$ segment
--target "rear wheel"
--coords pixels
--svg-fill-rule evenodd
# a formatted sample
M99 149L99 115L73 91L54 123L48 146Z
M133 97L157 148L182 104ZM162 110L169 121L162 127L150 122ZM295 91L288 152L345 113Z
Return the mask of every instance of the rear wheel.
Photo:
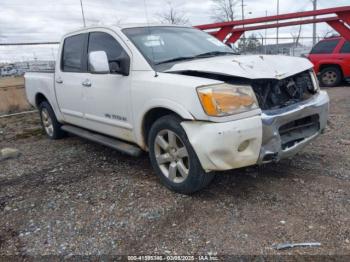
M42 126L47 136L51 139L59 139L63 137L64 137L65 133L61 128L61 124L58 122L54 112L51 106L48 102L44 101L39 106L39 110L41 121Z
M330 87L334 87L340 84L340 83L342 79L342 73L339 68L332 66L331 66L323 69L320 74L320 81L322 86Z
M148 140L150 159L153 167L161 181L170 189L176 192L184 194L190 194L200 190L209 184L212 180L214 175L210 173L206 173L202 168L197 156L193 149L181 124L181 119L174 115L168 115L162 117L155 122L151 128Z

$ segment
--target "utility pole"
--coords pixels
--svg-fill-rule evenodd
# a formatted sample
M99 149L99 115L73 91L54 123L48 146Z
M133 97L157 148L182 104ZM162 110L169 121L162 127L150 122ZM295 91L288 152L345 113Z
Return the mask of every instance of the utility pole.
M316 37L317 37L316 35L317 27L316 23L313 23L313 47L316 43ZM317 10L317 0L312 0L313 4L313 9L314 11ZM314 16L314 19L316 19L316 16Z
M266 47L267 43L267 29L265 29L265 44L264 51L265 49L265 54L267 54L267 45ZM265 11L265 17L269 16L268 15L268 11L266 9Z
M244 6L244 0L241 0L242 16L242 21L244 21L244 8L245 4ZM244 25L243 26L244 28Z
M277 20L277 24L276 35L276 51L278 55L279 52L279 28L278 26L279 20ZM279 11L280 7L279 4L279 0L277 0L277 16L279 15Z
M242 21L243 21L244 24L244 19L245 19L244 14L244 5L245 7L244 2L244 0L241 0L242 17ZM244 31L243 36L243 53L245 53L245 52L246 47L245 49L246 42L246 35ZM244 29L244 25L245 26L243 23L243 29Z
M83 23L84 27L86 27L86 24L84 11L83 4L82 0L80 0L81 8Z

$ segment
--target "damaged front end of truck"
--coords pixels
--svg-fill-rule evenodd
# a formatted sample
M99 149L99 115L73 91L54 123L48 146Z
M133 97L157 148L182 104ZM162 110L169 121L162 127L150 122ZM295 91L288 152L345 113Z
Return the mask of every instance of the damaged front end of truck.
M279 161L281 159L292 157L311 141L325 130L328 116L329 100L327 93L320 90L311 65L303 59L297 59L274 56L245 56L240 60L231 58L231 63L218 63L215 70L213 66L205 67L202 60L196 67L195 62L184 63L169 70L173 73L190 76L212 79L224 82L228 84L242 86L250 86L254 92L261 111L260 119L262 132L259 152L254 164L260 164ZM207 150L205 159L214 164L207 165L207 169L222 170L229 169L230 163L233 168L242 166L237 162L242 161L244 166L252 163L244 163L244 159L249 156L245 153L235 149L231 157L239 159L239 161L227 160L224 164L216 159L215 150L202 149ZM237 134L239 139L245 131ZM202 139L193 139L194 144ZM295 64L295 60L301 62L299 65ZM277 68L282 62L283 68ZM225 140L221 145L225 147ZM251 138L249 141L258 141ZM185 64L189 66L185 70ZM225 56L224 60L229 61Z

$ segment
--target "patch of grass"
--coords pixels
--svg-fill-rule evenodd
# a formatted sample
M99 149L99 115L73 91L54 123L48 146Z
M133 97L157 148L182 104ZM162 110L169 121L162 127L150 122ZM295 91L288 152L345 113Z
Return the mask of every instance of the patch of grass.
M44 135L43 131L41 127L37 127L37 128L26 129L21 133L16 134L15 138L18 139L24 139L32 137L40 136Z
M25 92L24 88L18 88L12 87L10 88L0 88L0 114L4 114L17 112L30 109L31 107L27 101Z
M14 86L20 86L24 87L24 77L0 77L0 88L4 88Z

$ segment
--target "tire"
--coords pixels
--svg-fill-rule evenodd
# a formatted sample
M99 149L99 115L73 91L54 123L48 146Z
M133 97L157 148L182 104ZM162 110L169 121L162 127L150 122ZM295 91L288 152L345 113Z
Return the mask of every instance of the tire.
M53 140L59 139L64 137L66 133L61 129L61 124L58 122L54 112L51 106L48 102L44 101L39 106L39 111L42 128L48 137L49 138Z
M148 140L149 154L151 163L157 175L166 187L175 192L183 194L191 194L204 188L211 182L214 177L213 173L206 173L203 169L194 150L191 145L184 130L180 124L182 120L178 117L174 115L167 115L158 119L152 126L149 133Z
M342 80L342 73L340 69L334 66L330 66L321 70L320 77L319 77L321 85L327 87L334 87L339 85Z

